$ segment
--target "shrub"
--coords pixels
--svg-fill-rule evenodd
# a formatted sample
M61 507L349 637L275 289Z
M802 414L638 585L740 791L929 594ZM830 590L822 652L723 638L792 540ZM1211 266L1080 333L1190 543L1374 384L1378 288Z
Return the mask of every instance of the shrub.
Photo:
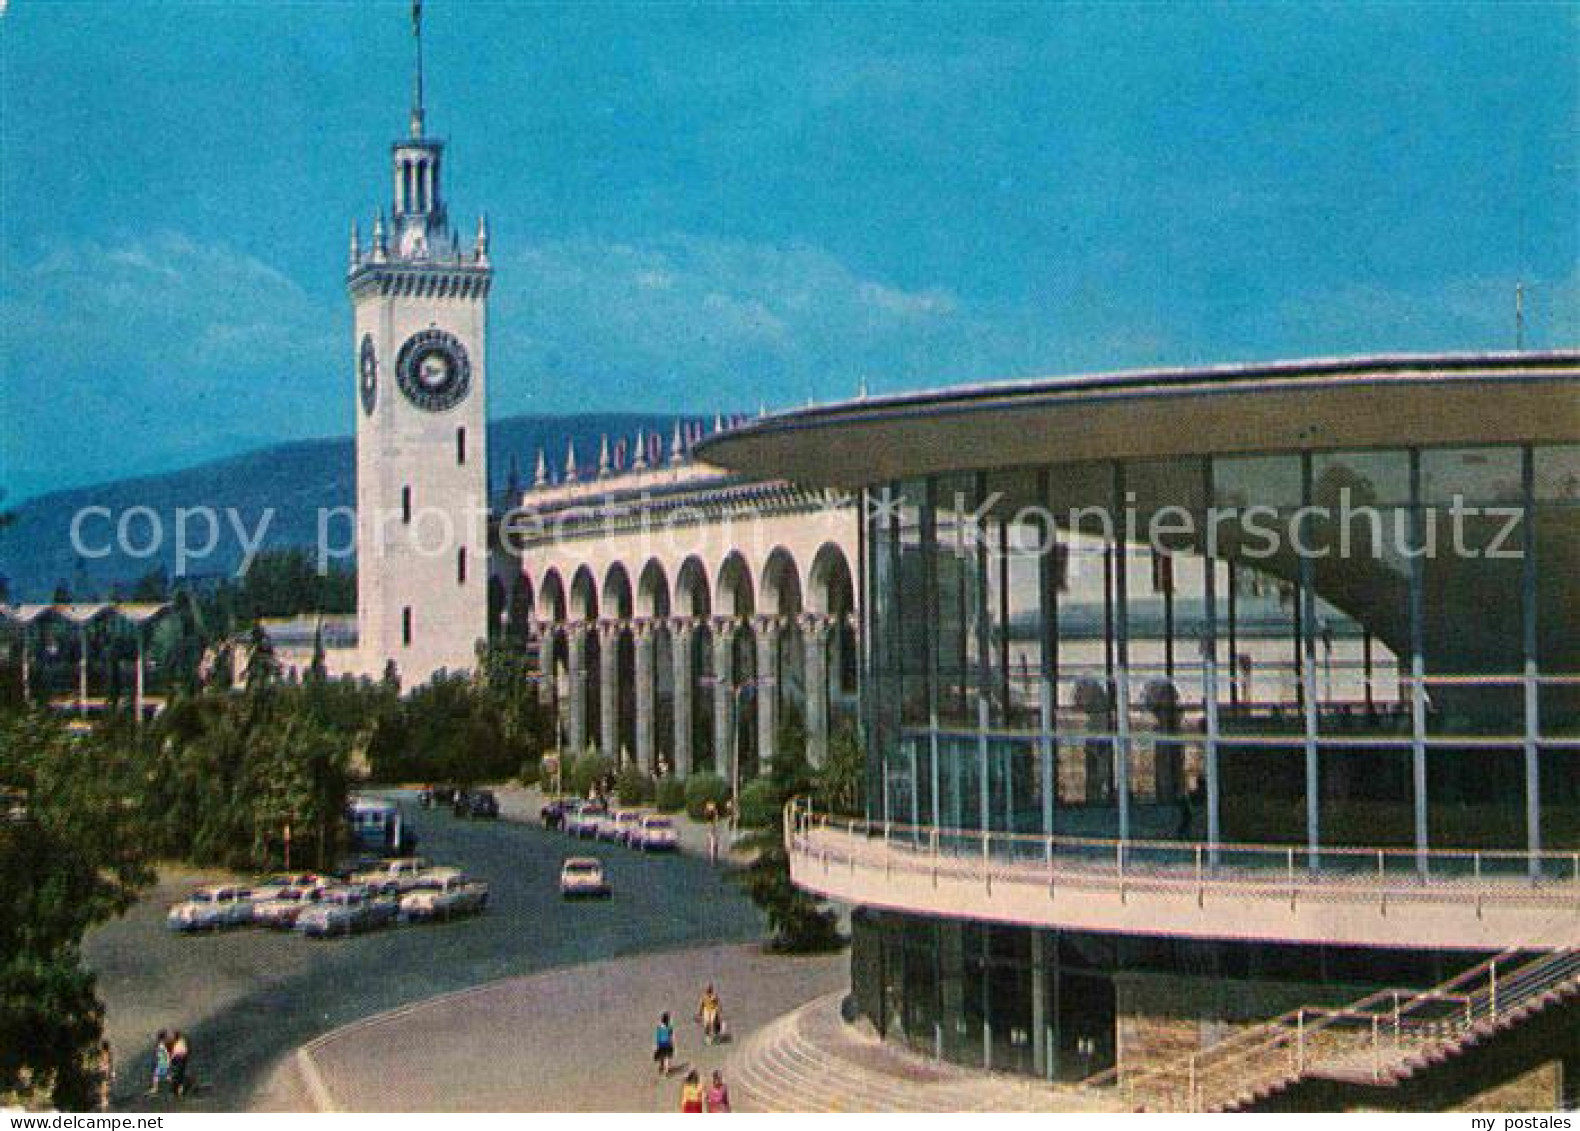
M645 804L653 798L654 782L637 764L632 763L621 769L617 777L615 790L618 801L623 805L634 806Z
M667 777L656 782L655 797L656 806L661 812L670 813L683 809L686 804L686 784L683 780L673 777Z
M779 789L770 778L759 778L749 782L742 787L739 805L739 822L742 827L750 829L762 829L771 826L777 818L781 802Z
M590 748L576 757L565 772L565 788L567 793L576 796L585 796L593 786L595 782L611 773L613 766L612 760Z
M723 806L729 795L728 783L717 774L707 773L693 774L685 782L685 806L688 813L695 820L706 820L706 807L710 801L722 812Z
M529 788L537 784L541 778L541 763L539 755L533 754L523 760L518 773L518 780L523 787Z

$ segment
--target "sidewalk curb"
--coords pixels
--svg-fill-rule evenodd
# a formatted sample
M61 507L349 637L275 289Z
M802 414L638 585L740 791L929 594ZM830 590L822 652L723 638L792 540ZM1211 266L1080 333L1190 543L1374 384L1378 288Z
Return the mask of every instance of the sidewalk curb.
M307 1045L303 1045L296 1050L296 1061L299 1074L306 1089L314 1112L320 1114L341 1113L343 1110L327 1087Z

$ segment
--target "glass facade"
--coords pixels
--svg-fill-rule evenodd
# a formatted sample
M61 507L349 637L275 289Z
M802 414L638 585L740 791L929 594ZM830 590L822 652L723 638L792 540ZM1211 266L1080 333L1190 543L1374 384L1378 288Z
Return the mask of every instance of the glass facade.
M1507 445L1111 461L953 474L871 487L867 500L869 816L901 825L1094 838L1302 845L1319 865L1323 848L1371 846L1568 851L1580 840L1580 446Z
M883 1035L923 1054L973 1067L1072 1083L1105 1071L1149 1043L1148 1026L1177 1042L1179 1019L1189 1017L1205 1040L1222 1035L1222 1026L1261 1021L1295 1005L1349 1001L1378 986L1433 985L1475 964L1480 956L1366 948L1255 944L1037 929L863 910L853 919L852 980L856 1007ZM1230 978L1256 987L1236 994L1200 993L1203 983ZM1215 1002L1213 1009L1199 1013L1191 1003Z

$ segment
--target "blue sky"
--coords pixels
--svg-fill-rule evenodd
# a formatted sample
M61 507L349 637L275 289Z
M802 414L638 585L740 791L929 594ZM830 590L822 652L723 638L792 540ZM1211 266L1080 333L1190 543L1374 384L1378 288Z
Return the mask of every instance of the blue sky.
M489 212L497 271L490 352L492 413L780 407L852 394L1075 370L1392 350L1511 348L1514 281L1529 282L1527 345L1547 348L1579 341L1580 25L1572 5L596 5L427 2L428 123L449 142L448 195L460 228ZM0 18L0 483L12 496L171 467L281 439L350 432L354 391L343 270L349 222L386 202L388 144L405 128L411 31L406 3L12 3Z

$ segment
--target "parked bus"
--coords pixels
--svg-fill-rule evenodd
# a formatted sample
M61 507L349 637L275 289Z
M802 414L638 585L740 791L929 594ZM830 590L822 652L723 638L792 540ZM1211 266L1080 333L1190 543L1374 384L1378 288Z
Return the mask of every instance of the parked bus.
M353 797L349 809L349 820L353 842L359 848L385 855L403 855L413 851L417 842L415 830L405 822L398 806L393 802L368 797Z

